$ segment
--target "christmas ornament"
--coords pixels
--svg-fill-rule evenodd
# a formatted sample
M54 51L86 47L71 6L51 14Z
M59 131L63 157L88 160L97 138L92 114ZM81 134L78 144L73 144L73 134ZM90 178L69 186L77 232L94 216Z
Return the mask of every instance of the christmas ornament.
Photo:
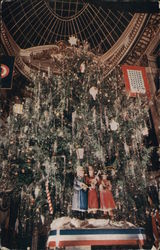
M47 199L49 206L49 213L52 214L53 214L53 209L51 199L49 190L49 186L47 185L49 185L48 180L45 184L46 189Z
M143 137L144 136L148 136L148 128L146 127L145 126L142 130Z
M69 148L70 156L72 156L73 150L73 145L71 145L73 144L69 145Z
M41 217L42 224L44 225L45 218L42 214L40 217Z
M79 159L83 159L84 153L84 148L79 148L76 150L77 158Z
M23 114L23 105L21 104L14 104L13 107L13 112L16 114Z
M107 130L109 127L109 120L107 115L106 106L104 110L105 123Z
M35 197L37 198L39 194L40 191L40 187L37 185L35 189Z
M24 173L25 173L25 169L22 169L21 172Z
M129 147L126 142L126 139L124 143L124 148L127 156L128 156L130 152Z
M85 63L83 63L85 62L81 63L80 68L80 72L83 73L85 72Z
M98 89L95 87L91 87L89 91L90 95L92 95L93 99L96 100L96 96L98 92Z
M47 159L44 163L45 169L47 176L49 176L50 170L50 166L51 168L50 163Z
M119 123L116 122L112 119L110 123L110 127L112 131L116 131L118 128L119 127Z
M60 128L58 128L57 133L59 137L63 137L63 130Z
M96 110L94 106L93 111L93 120L96 127Z
M103 124L103 119L101 117L100 121L101 125L101 130L104 131L105 129L104 122Z
M44 117L47 119L49 115L49 112L47 111L44 112Z
M29 127L27 126L25 126L24 129L24 133L26 133L28 131Z
M74 134L75 120L77 115L76 111L72 113L72 134Z
M55 141L53 147L54 153L58 152L57 151L57 141Z
M129 164L129 168L131 172L131 173L134 177L135 173L135 165L134 161L130 161Z
M77 45L77 38L74 36L69 37L69 40L68 40L71 46L76 45Z

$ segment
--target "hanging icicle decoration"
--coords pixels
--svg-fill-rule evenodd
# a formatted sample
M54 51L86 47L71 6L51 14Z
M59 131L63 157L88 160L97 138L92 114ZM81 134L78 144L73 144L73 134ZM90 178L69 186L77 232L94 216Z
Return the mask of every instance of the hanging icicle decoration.
M93 111L93 121L96 127L96 110L94 106Z
M74 134L75 126L75 122L77 114L75 110L72 114L72 137Z
M73 152L73 145L71 143L69 146L70 156L72 156Z
M124 142L124 147L126 155L129 156L130 152L129 146L127 145L126 138Z
M136 140L132 139L132 150L135 154L136 151L136 148L135 141Z
M35 189L35 198L37 198L39 194L40 190L40 187L37 185Z
M47 176L49 176L50 170L50 164L48 160L47 159L44 163L45 169L45 173L46 171Z
M83 159L84 155L84 148L78 148L76 149L77 159Z
M148 128L146 124L146 122L144 122L144 127L142 129L142 135L144 136L148 136L149 133Z
M100 118L101 130L104 131L105 129L105 127L103 122L102 117Z
M63 130L63 124L64 126L63 122L64 124L64 119L63 110L61 113L61 127Z
M100 119L101 131L105 131L105 127L103 122L103 118L102 105L100 105Z
M134 163L135 162L131 160L129 163L129 166L132 176L135 176Z
M52 105L50 105L49 110L49 119L51 122L53 115L53 109ZM52 98L52 97L51 96L51 98Z
M41 218L42 225L44 225L45 219L46 218L42 215L40 216Z
M47 125L49 125L49 120L50 122L49 116L49 112L47 111L44 112L44 116L46 124Z
M136 138L138 143L141 143L142 141L142 136L141 129L141 125L140 127L136 129Z
M57 153L57 140L55 140L53 147L54 153Z
M106 106L104 110L105 124L108 131L109 125L109 120L107 115Z
M105 156L104 151L102 146L100 146L101 150L101 160L103 164L104 167L105 164Z

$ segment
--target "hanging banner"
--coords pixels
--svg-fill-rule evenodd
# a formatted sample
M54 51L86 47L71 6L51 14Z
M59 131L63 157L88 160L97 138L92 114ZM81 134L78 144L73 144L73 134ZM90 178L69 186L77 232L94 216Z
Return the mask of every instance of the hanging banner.
M0 71L1 75L0 80L0 88L3 89L11 89L12 87L12 81L13 73L14 61L15 57L9 56L1 56L0 59Z
M147 95L150 100L151 96L151 95L149 86L145 69L144 67L134 66L126 65L122 65L122 70L124 77L126 90L129 94L129 96L136 97L134 96L141 95Z

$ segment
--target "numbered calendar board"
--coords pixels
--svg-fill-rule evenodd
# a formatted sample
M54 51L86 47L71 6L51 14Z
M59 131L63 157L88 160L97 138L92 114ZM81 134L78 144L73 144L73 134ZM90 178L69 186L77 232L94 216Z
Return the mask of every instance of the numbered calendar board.
M122 68L122 70L124 77L125 82L126 90L129 94L129 96L134 96L132 97L139 95L147 95L150 100L151 95L150 92L149 84L147 78L146 72L144 67L135 66L123 65Z

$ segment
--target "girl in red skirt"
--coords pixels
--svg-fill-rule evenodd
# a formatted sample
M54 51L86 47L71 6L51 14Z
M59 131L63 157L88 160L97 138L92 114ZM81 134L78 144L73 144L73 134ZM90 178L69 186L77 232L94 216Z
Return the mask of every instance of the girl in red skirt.
M101 209L104 213L105 214L109 213L110 217L113 218L113 212L112 210L116 208L115 202L113 196L111 192L112 187L111 182L107 179L107 175L103 173L101 183L99 187L100 195L100 211Z
M99 207L98 198L98 188L97 186L99 182L99 178L97 173L96 177L94 174L94 170L92 166L89 166L89 175L90 176L86 177L86 183L88 186L89 187L88 192L88 212L91 213L95 214L97 211Z

